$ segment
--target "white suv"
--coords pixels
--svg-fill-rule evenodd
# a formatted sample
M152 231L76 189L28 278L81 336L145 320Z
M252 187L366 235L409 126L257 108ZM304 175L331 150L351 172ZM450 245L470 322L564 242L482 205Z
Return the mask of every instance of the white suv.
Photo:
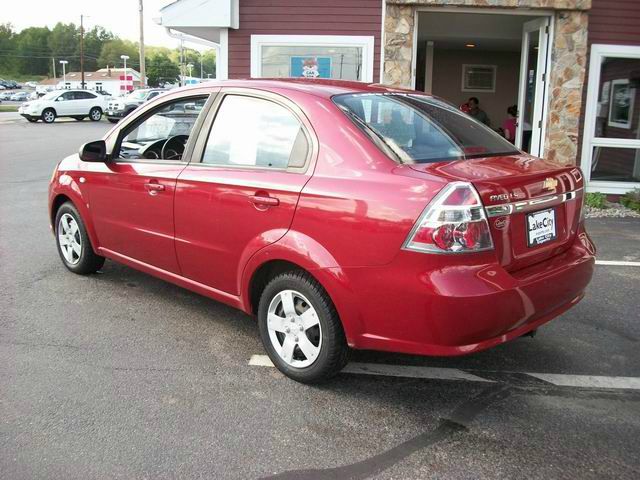
M88 116L93 121L100 121L106 108L108 97L85 90L59 90L51 92L36 100L23 103L18 110L19 114L25 118L30 122L37 122L40 118L46 123L53 123L57 117L72 117L79 121Z

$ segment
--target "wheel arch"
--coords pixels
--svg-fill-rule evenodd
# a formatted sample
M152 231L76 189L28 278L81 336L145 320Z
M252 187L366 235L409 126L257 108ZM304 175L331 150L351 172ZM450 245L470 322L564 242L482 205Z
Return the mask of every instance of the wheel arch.
M96 234L86 200L82 196L81 194L77 194L72 190L63 190L65 191L57 192L52 196L50 204L50 221L53 233L55 233L55 221L58 210L64 203L69 202L78 210L88 235L92 247L95 253L99 245Z
M350 290L349 282L344 271L337 263L333 256L321 245L311 238L299 232L289 231L284 237L277 242L262 249L249 259L244 269L241 280L241 304L244 311L250 314L256 314L260 295L270 279L279 274L289 270L297 270L304 271L317 281L328 294L338 313L349 345L353 346L353 341L363 330L362 320L355 307Z

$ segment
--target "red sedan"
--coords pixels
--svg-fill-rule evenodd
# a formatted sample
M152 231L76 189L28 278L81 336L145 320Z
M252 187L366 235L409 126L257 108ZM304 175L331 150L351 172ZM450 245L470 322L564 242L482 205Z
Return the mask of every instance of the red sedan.
M302 382L316 382L332 376L345 365L349 348L382 350L424 355L459 355L483 350L531 332L580 301L593 273L595 249L583 227L584 180L579 168L559 165L522 153L488 128L443 101L423 94L358 83L292 80L247 80L216 83L175 91L146 104L97 141L83 145L79 153L60 161L51 180L49 200L50 217L62 263L73 272L84 275L99 270L107 257L258 316L261 339L273 363L287 376Z

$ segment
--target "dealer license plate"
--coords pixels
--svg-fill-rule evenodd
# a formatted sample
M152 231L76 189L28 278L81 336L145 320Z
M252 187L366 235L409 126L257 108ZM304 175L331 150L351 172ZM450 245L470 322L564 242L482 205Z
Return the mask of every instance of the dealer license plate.
M529 247L534 247L553 240L557 237L555 213L555 209L548 209L528 214L527 217L527 238Z

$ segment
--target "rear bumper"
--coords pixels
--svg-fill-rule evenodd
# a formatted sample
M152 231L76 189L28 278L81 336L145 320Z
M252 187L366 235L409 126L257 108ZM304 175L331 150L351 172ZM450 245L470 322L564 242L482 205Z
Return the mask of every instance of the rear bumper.
M343 308L348 311L345 326L350 344L355 348L439 356L463 355L483 350L519 337L553 319L580 301L592 276L595 262L594 249L584 232L568 250L546 261L510 274L494 261L487 262L492 255L479 254L460 259L402 251L392 263L382 267L344 269L352 289L350 296L355 305ZM338 310L342 316L344 298L337 301Z

